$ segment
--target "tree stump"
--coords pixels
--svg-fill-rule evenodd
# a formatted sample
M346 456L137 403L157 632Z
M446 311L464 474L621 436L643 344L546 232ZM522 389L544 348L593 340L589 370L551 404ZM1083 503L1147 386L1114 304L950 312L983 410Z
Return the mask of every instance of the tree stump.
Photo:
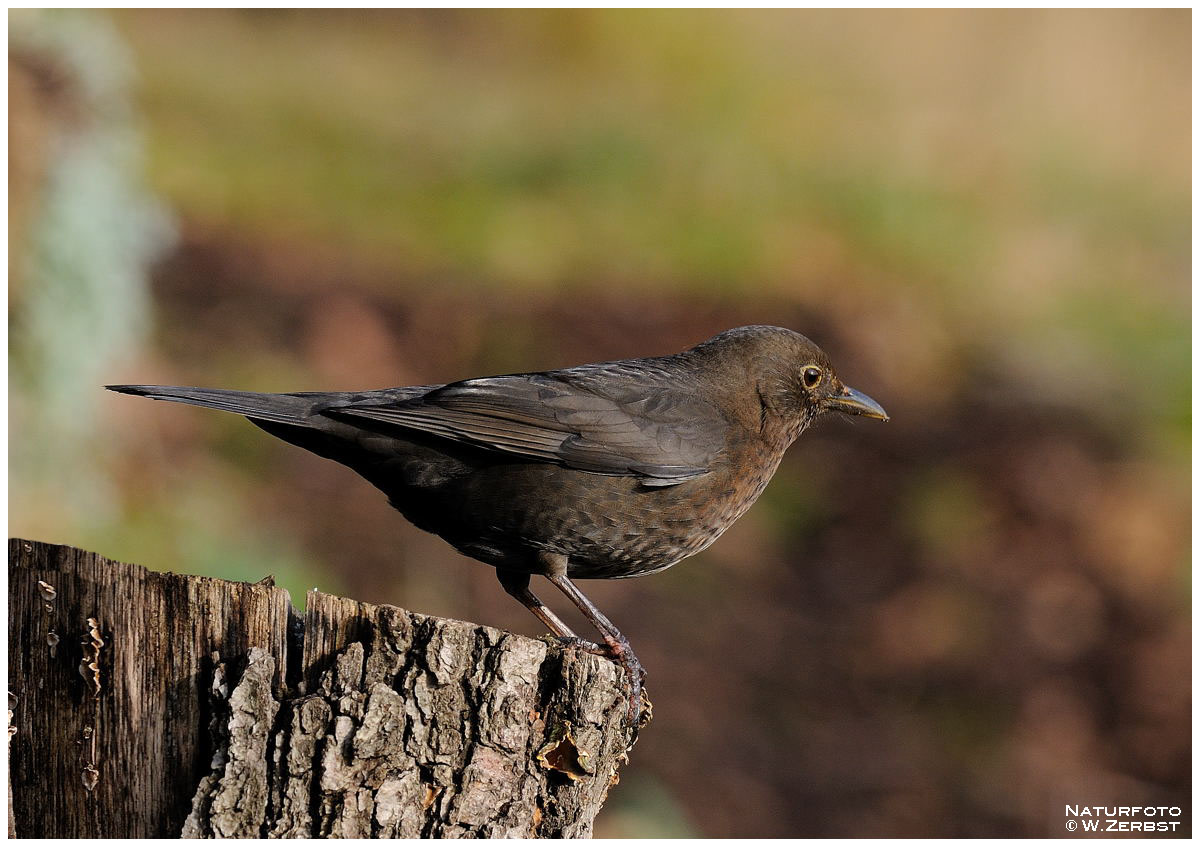
M586 837L637 733L625 726L626 692L622 670L602 657L477 625L310 592L303 613L269 579L253 584L156 572L67 547L17 539L9 541L10 830L20 837Z

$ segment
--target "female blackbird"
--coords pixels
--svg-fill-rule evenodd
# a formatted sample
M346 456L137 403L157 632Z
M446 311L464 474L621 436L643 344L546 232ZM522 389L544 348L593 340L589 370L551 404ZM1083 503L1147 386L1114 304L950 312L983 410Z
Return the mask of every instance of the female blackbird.
M658 572L706 548L752 505L776 470L787 447L820 414L831 411L888 420L883 407L842 383L823 352L805 336L779 327L749 326L730 330L679 354L586 365L554 371L479 378L454 383L353 392L272 394L186 387L122 385L111 390L238 413L273 435L350 467L388 495L391 504L418 527L441 536L462 553L496 567L500 584L560 638L613 657L629 672L631 720L641 708L642 669L623 634L574 586L573 578L624 578ZM529 588L531 574L543 575L576 605L600 633L607 649L580 640Z

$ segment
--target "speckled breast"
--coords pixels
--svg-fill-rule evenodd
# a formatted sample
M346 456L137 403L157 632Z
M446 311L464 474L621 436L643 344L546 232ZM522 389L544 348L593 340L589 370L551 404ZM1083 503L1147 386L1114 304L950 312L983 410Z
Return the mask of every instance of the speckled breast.
M441 527L443 537L465 554L502 568L538 572L537 551L548 551L568 556L568 574L574 578L628 578L660 571L708 547L756 501L778 466L780 455L761 456L737 468L725 464L702 477L665 488L645 487L634 478L590 474L549 465L510 466L481 471L483 478L473 476L456 494L454 507L464 520L448 532Z

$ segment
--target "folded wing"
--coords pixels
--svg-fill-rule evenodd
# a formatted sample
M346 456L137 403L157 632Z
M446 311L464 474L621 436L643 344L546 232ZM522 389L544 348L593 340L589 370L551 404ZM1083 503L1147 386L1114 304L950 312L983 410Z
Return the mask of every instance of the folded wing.
M705 475L724 444L727 423L717 410L688 391L628 374L625 379L597 378L586 369L576 369L546 374L516 375L470 380L441 387L419 398L383 404L356 403L323 409L321 413L337 417L359 418L424 432L478 447L601 474L638 476L646 486L667 486Z

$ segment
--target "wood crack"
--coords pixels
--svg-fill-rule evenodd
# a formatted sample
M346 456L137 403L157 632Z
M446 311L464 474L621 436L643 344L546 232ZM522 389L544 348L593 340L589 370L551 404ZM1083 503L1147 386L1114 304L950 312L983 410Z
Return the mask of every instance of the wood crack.
M10 684L19 701L10 762L14 822L21 837L530 837L586 837L633 739L623 723L625 695L621 672L605 658L467 623L311 592L304 612L295 612L286 593L268 583L250 584L153 572L64 547L19 541L10 543ZM45 632L84 632L89 617L103 622L102 684L95 706L111 717L95 728L101 778L89 793L79 778L77 750L88 717L80 708L79 650L46 648ZM571 778L562 773L572 757L548 761L538 753L566 733L587 767ZM56 588L52 604L44 599L38 581Z

